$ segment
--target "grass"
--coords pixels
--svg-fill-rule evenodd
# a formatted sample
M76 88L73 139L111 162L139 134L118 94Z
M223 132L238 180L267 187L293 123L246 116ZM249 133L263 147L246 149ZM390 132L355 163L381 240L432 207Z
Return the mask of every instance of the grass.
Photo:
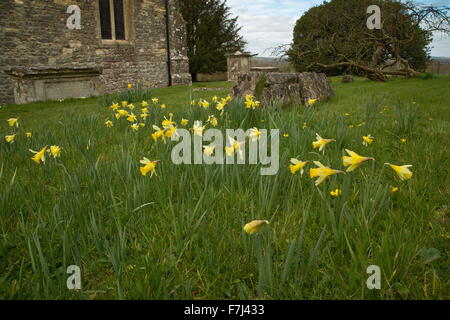
M165 111L153 106L145 127L133 132L124 119L114 120L114 128L104 126L105 119L113 119L111 111L96 98L3 107L0 111L0 130L4 135L18 132L15 144L0 143L0 270L0 299L393 299L448 299L449 285L449 172L449 156L445 144L449 139L450 76L430 79L393 79L386 83L374 83L359 78L352 84L341 84L339 78L333 78L334 98L312 107L245 109L241 100L230 101L223 116L214 109L205 110L187 103L192 99L226 96L227 91L192 92L188 87L154 89L150 93L168 106ZM152 124L158 125L172 111L177 124L182 118L205 121L211 113L219 119L219 128L281 128L280 150L280 171L275 176L261 176L257 165L173 165L170 159L173 142L152 141ZM335 175L317 187L308 175L291 174L288 167L290 158L321 162L335 169L344 169L341 159L346 148L377 160L366 163L352 173ZM52 144L63 147L61 157L54 159L47 156L46 164L36 165L28 149L38 150ZM82 270L82 291L69 291L66 285L68 265L79 265ZM401 182L384 162L413 165L413 179ZM381 290L368 290L366 268L377 264L381 269ZM252 237L242 231L243 225L255 219L267 219L271 224ZM156 168L157 176L141 176L138 162L144 157L160 161ZM311 147L316 133L337 140L328 145L323 154ZM20 116L19 129L9 128L5 119ZM375 136L374 144L362 146L362 135ZM337 188L342 189L342 195L335 199L329 193ZM213 83L211 87L222 89L226 83ZM398 193L390 193L390 186L399 187ZM29 131L34 135L29 140L24 135Z

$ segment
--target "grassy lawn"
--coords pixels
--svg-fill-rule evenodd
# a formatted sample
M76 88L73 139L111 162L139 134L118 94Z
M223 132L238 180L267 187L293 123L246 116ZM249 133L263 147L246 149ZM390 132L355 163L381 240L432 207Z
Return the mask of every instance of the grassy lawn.
M390 299L448 299L450 275L449 267L449 154L445 144L450 139L450 76L430 79L392 79L386 83L374 83L361 78L350 84L340 84L340 78L333 78L334 98L310 107L282 107L275 102L254 110L246 109L242 100L233 99L225 106L223 114L214 108L213 97L227 97L229 83L200 83L193 86L155 89L148 92L149 118L139 119L141 101L130 101L137 107L133 111L144 126L135 132L124 117L117 120L103 97L0 107L0 235L0 299ZM179 129L183 118L189 120L188 129L198 120L205 122L211 114L218 119L218 129L241 128L280 129L280 170L275 176L260 176L261 165L174 165L170 154L177 142L152 139L151 135L170 112ZM332 176L316 187L309 174L316 160L334 169L347 170L342 161L346 149L373 158L352 172ZM82 291L67 290L67 268L75 264L82 269ZM59 158L47 154L45 163L36 164L29 149L37 151L50 144L63 147ZM368 290L366 268L372 265L380 266L381 290ZM412 166L413 178L402 181L386 163ZM250 235L243 231L244 224L257 219L271 222L256 234ZM302 176L299 171L292 175L289 166L291 157L309 161ZM143 157L158 161L155 175L141 175ZM320 152L312 146L317 134L333 140ZM212 105L207 109L189 103L200 98L208 100ZM5 120L19 116L19 127L10 127ZM362 137L370 134L374 137L373 144L364 147ZM14 144L7 143L3 137L17 132ZM193 91L196 87L206 87L219 90ZM337 198L329 193L337 189L342 191ZM106 127L105 120L113 121L113 127ZM160 100L156 105L150 101L155 97Z

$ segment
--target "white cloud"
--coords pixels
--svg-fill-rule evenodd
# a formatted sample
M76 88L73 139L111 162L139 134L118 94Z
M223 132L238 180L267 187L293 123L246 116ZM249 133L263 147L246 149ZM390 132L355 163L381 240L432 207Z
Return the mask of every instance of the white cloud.
M282 45L291 43L293 30L296 22L298 18L311 7L322 3L322 0L227 0L227 4L231 7L232 15L239 16L238 23L242 27L241 34L248 43L247 50L261 56L270 56L271 50L269 49ZM433 48L431 54L434 56L450 56L450 38L435 35L432 46Z

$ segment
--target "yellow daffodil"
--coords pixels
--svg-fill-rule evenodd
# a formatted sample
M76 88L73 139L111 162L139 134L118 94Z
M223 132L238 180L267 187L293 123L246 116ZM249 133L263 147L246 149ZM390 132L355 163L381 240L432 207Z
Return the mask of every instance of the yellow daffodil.
M116 113L120 114L120 116L128 117L129 113L127 110L121 109L116 111L118 112Z
M113 127L113 122L109 120L105 122L105 125L108 127Z
M176 123L173 120L173 114L171 113L169 114L169 118L168 120L165 116L164 119L162 122L162 125L164 129L169 129L175 126Z
M411 165L405 165L399 166L388 163L385 163L385 165L389 165L397 174L400 179L400 180L404 181L403 180L411 179L413 174L410 170L409 168L413 166Z
M201 126L201 122L200 121L196 121L195 120L194 125L192 129L194 133L195 134L201 136L203 135L203 132L206 126L205 124L205 126Z
M165 104L161 104L160 107L162 109L166 109L166 105Z
M402 138L399 140L403 143L406 143L407 141L407 139L406 138Z
M11 125L11 127L16 126L18 129L19 125L19 121L18 123L19 118L11 118L7 120L7 121L10 127Z
M153 129L156 131L152 134L152 138L156 141L159 138L164 137L165 131L154 125L153 124Z
M259 130L255 127L249 130L249 136L252 141L256 141L256 140L260 139L261 133L261 131Z
M144 165L144 167L140 167L140 171L143 176L145 176L149 173L147 172L151 172L151 177L155 174L156 176L156 166L159 161L160 160L151 161L145 157L139 162Z
M216 147L215 145L212 145L208 146L203 146L204 150L204 154L207 156L211 157L212 153L213 154Z
M149 112L147 107L145 107L141 109L141 113L148 113Z
M315 104L318 100L319 99L309 99L307 103L310 107L311 106Z
M374 137L369 134L370 135L364 136L362 137L363 141L362 144L366 146L367 146L373 143L374 139Z
M209 108L210 104L208 101L204 100L200 100L200 102L199 102L201 106L205 109Z
M219 111L222 111L224 108L226 104L222 102L221 102L216 105L216 109Z
M255 220L251 222L246 224L243 229L246 233L252 235L256 233L264 227L264 226L269 225L269 221L265 220Z
M26 136L27 138L31 138L32 137L32 133L30 132L26 132Z
M216 117L214 115L210 115L208 118L207 122L208 122L214 127L216 127L218 125L218 121Z
M289 136L290 135L286 133L284 134L283 135L284 138L288 138Z
M139 125L135 123L129 126L135 131L138 131L139 129Z
M312 142L313 148L319 148L319 151L321 151L325 148L327 144L333 141L336 141L333 139L326 139L322 138L319 134L316 133L316 141Z
M232 100L232 97L229 95L224 99L228 102Z
M183 126L187 126L189 122L189 120L183 118L181 121L181 123Z
M192 105L192 106L196 104L196 101L195 100L191 100L190 104Z
M143 123L139 123L139 127L145 127L145 124Z
M147 113L143 113L139 116L144 120L150 115Z
M251 95L246 95L245 98L245 105L247 109L255 109L259 107L260 106L260 102L259 101L255 101L253 96Z
M120 119L121 118L121 114L120 113L116 113L115 116L116 119Z
M313 178L318 177L320 178L315 181L315 185L317 186L323 182L327 177L340 173L344 173L345 172L339 170L335 170L325 166L320 162L318 161L314 161L314 164L319 167L317 168L311 168L310 171L310 177Z
M128 89L134 88L133 87L133 85L132 84L128 84Z
M122 107L126 107L128 104L128 102L126 101L122 101L121 103Z
M134 110L135 108L136 107L132 104L129 104L128 107L130 110Z
M47 149L47 146L46 146L38 152L33 150L29 149L29 151L35 154L31 159L38 164L41 162L39 161L45 162L45 153Z
M168 129L167 129L166 133L166 137L170 139L173 137L171 136L176 136L176 133L177 127L174 126L172 127Z
M218 102L219 98L216 96L215 95L212 99L213 102Z
M398 187L390 186L390 189L391 193L395 193L400 189Z
M50 145L50 150L49 150L51 155L55 158L59 157L61 152L62 148L58 146L52 145L51 147Z
M17 135L18 134L12 134L14 135L9 135L5 136L5 139L7 143L13 144L15 139Z
M132 122L138 121L137 120L137 119L136 115L135 115L132 113L128 116L127 121Z
M112 104L110 108L115 111L119 108L119 104L117 103L113 103L115 104Z
M159 100L158 98L152 98L152 103L156 104L160 101Z
M148 106L148 105L147 101L142 101L141 104L142 107L144 108Z
M354 170L360 166L363 162L370 160L375 160L374 158L361 156L351 150L345 149L345 151L351 156L343 156L343 165L347 167L348 166L350 167L345 171L350 172Z
M335 191L331 191L330 194L335 197L339 197L341 195L342 191L343 190L337 189Z
M231 137L228 137L230 144L230 146L225 147L226 154L229 156L231 156L236 152L237 152L242 160L243 157L243 150L240 148L245 144L245 140L240 142Z
M289 167L292 174L294 174L298 171L300 170L302 176L304 173L304 168L308 162L309 161L302 161L295 158L291 158L290 160L291 164Z
M308 127L306 122L304 122L302 128L303 129L307 128Z

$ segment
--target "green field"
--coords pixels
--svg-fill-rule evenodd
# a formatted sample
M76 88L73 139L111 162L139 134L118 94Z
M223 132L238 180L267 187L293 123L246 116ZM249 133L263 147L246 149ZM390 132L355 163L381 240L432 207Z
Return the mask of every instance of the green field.
M132 130L126 118L116 119L109 103L120 96L1 106L0 114L0 299L448 299L450 290L449 229L449 153L447 146L450 136L450 76L428 79L392 79L385 83L376 83L360 78L349 84L340 84L340 78L333 78L334 98L310 107L281 105L273 102L255 110L246 110L243 99L229 101L222 116L211 101L213 96L227 97L227 83L206 84L222 90L193 92L188 86L124 93L123 97L145 97L149 104L149 116L138 131ZM189 120L189 129L197 119L206 122L209 115L217 116L219 129L240 128L280 129L280 171L274 176L260 176L260 165L173 165L170 153L176 142L152 140L153 125L159 126L171 111L179 128L182 117ZM334 169L345 170L342 160L346 148L372 158L353 172L334 175L316 187L308 172L316 160ZM67 268L70 264L80 266L82 271L82 291L67 290ZM63 147L59 158L47 154L45 163L36 164L29 149L37 151L52 145ZM381 290L369 290L366 285L369 265L378 265L381 271ZM402 182L386 162L398 165L413 165L411 179ZM256 234L250 235L243 231L244 224L257 219L271 222ZM158 161L155 175L143 176L139 170L143 157ZM291 173L289 167L291 157L309 161L304 175ZM311 146L317 134L337 141L329 143L322 154ZM208 100L212 106L207 109L189 103L200 98ZM364 147L362 137L370 134L375 138L372 144ZM10 127L6 120L19 117L19 127ZM140 114L140 101L133 101L136 116ZM3 136L15 134L14 143L7 143ZM342 194L335 198L330 192L341 188ZM115 124L110 128L104 124L108 119ZM156 105L150 101L155 97L160 100Z

